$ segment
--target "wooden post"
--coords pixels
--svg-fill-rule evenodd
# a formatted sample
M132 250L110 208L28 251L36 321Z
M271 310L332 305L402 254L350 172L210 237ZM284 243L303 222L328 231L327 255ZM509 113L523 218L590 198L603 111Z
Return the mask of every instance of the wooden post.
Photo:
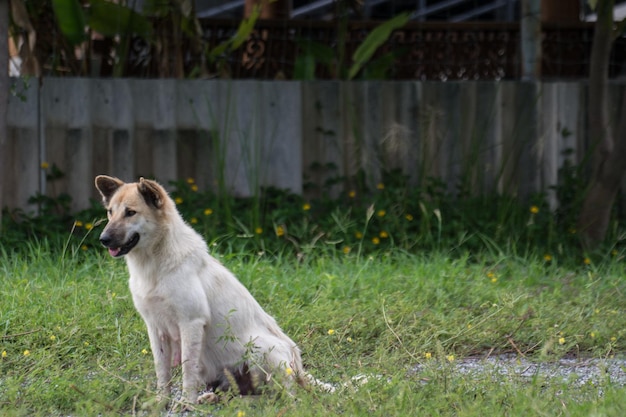
M7 126L7 115L9 88L8 61L8 39L9 13L8 0L0 0L0 229L2 222L2 210L4 206L3 195L5 177L3 171L6 165L7 141L8 143L7 135L8 131Z
M541 0L522 0L521 35L522 69L522 80L538 80L541 76L541 68L542 58L541 37L542 33L541 26Z

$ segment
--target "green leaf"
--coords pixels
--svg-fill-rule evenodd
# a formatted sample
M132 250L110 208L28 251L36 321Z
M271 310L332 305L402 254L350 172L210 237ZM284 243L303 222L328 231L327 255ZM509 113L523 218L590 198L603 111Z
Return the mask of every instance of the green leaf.
M150 21L130 8L104 0L91 0L87 18L89 26L94 30L106 36L126 35L135 34L147 38L151 36L152 32L152 25Z
M52 5L60 30L68 41L73 45L77 45L86 40L85 28L86 26L84 13L78 0L52 0Z
M336 54L334 48L324 44L318 42L306 40L304 41L297 41L298 46L304 53L304 55L309 55L313 57L317 61L325 65L331 65L336 59Z
M363 70L363 78L369 80L382 80L386 78L388 73L390 69L393 65L396 59L396 55L393 50L383 55L379 58L370 62Z
M403 13L385 22L378 26L365 38L363 42L355 51L352 58L354 62L349 71L348 78L351 79L355 77L362 67L374 54L381 45L388 40L393 31L404 26L409 21L410 17L410 13Z
M392 51L386 53L375 59L370 60L364 67L362 73L363 79L370 80L378 80L387 79L389 76L389 72L397 59L409 52L409 47L399 47L401 48L396 48Z
M159 0L144 0L143 5L143 11L144 15L154 17L162 17L167 15L172 12L173 8L171 4L167 1Z
M253 30L257 20L260 15L261 8L257 6L253 8L251 15L248 18L243 20L238 29L236 33L232 39L232 48L235 49L239 48L249 37Z
M220 56L230 50L235 50L241 46L249 37L253 30L257 20L260 15L260 7L256 6L249 17L241 22L235 34L229 39L216 46L209 54L209 59L212 60Z
M316 63L315 59L312 55L308 54L302 54L297 57L294 64L294 70L293 79L298 80L310 81L315 79L315 71Z

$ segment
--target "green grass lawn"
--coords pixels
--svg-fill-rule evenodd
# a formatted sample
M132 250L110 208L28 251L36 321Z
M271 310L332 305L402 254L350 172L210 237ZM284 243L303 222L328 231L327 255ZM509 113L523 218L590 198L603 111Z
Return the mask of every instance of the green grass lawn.
M234 399L226 404L200 406L197 415L240 416L378 415L383 416L555 416L626 415L626 390L609 379L585 385L547 381L540 375L530 379L487 373L476 377L455 373L455 363L465 357L510 352L538 361L548 361L567 356L607 358L624 354L626 333L624 264L618 255L599 264L564 267L541 256L472 255L448 257L445 253L406 254L395 250L360 257L338 251L308 255L301 261L286 255L282 257L233 253L219 245L213 248L225 265L232 269L266 310L301 347L306 368L318 378L342 386L336 393L297 390L297 399L274 394L255 399ZM0 416L65 415L160 415L164 412L140 408L153 397L155 379L147 335L130 299L124 262L107 257L104 250L50 250L46 245L32 244L29 249L0 256ZM369 382L357 389L350 386L350 378L361 374L370 375Z

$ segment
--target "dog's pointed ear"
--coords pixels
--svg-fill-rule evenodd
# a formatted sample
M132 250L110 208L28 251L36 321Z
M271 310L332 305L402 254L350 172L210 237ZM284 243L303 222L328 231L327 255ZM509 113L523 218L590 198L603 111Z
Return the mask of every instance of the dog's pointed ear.
M138 188L139 191L142 196L147 204L159 209L162 207L167 197L165 190L156 182L151 180L147 180L141 177L139 181Z
M102 196L104 205L107 205L113 195L123 184L125 183L117 178L104 175L100 175L95 178L95 185L98 190Z

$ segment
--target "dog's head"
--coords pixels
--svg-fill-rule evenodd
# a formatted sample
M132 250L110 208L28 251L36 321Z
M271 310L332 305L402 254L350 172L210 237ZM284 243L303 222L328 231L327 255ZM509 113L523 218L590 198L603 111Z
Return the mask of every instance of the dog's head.
M108 249L111 256L118 257L125 255L134 249L150 246L158 237L160 222L165 207L170 201L166 191L157 182L141 178L137 183L125 183L117 178L101 175L95 178L95 184L103 199L103 203L107 211L108 222L100 236L100 242Z

